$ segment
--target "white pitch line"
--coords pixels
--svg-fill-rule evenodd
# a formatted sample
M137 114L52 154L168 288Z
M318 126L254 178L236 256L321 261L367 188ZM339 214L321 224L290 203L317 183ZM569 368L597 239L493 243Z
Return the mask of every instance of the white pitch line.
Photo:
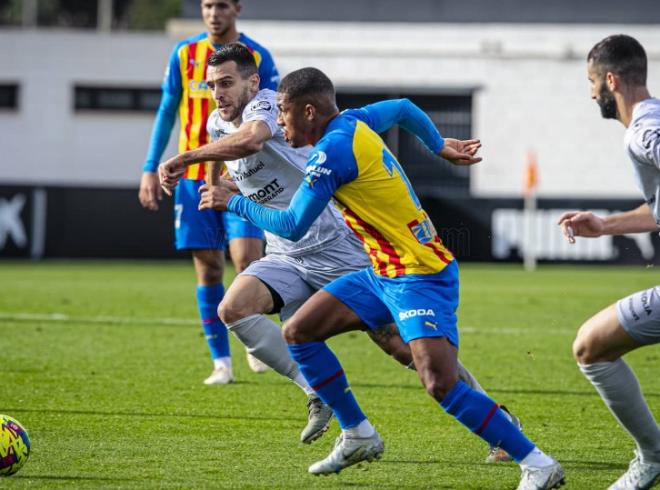
M195 319L173 318L146 318L111 316L96 316L90 317L69 315L61 313L22 313L0 312L0 320L13 321L29 321L62 323L66 322L106 324L116 324L161 325L182 326L199 325L199 321ZM458 326L459 334L483 334L526 335L532 333L545 336L565 336L575 333L575 329L570 327L563 328L555 327L547 329L541 333L524 327L517 328L513 327L504 327L482 328L467 326Z
M175 318L145 318L131 317L109 316L96 316L92 317L74 316L61 313L28 313L22 312L18 313L0 312L0 320L15 321L25 321L54 322L61 323L65 322L86 323L109 324L129 324L152 325L198 325L199 321L191 319Z

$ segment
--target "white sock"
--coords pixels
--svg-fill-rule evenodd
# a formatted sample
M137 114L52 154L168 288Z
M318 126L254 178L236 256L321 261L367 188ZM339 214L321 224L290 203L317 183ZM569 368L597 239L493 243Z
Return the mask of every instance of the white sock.
M259 314L254 314L231 323L227 323L226 327L247 347L248 352L278 373L293 380L299 372L297 365L290 356L287 344L283 339L280 327L267 317Z
M660 430L641 392L639 383L634 373L622 358L612 362L600 362L586 365L578 364L580 369L594 386L609 409L619 422L635 440L642 462L660 462Z
M361 423L354 427L348 429L344 429L343 432L348 438L364 438L371 437L375 433L375 429L367 419L364 419Z
M298 373L292 380L295 384L301 388L307 395L314 395L316 396L315 392L309 384L301 373Z
M217 358L213 360L214 368L216 370L222 368L232 369L232 364L231 357L220 357L222 358Z
M554 460L539 449L536 446L519 464L523 470L529 467L539 468L546 467L554 463Z

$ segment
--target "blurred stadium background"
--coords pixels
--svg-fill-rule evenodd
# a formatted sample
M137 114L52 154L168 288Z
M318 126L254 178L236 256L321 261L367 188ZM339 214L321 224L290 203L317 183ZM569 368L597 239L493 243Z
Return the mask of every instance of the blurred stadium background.
M563 242L553 223L562 209L587 208L608 212L631 208L641 202L622 148L621 125L601 119L596 104L590 100L585 65L587 49L608 34L622 32L635 36L647 49L650 61L649 83L652 93L660 93L660 5L657 0L609 1L596 0L539 2L522 0L457 2L421 0L405 3L393 0L335 0L329 8L323 0L245 0L239 28L269 47L282 74L302 66L314 65L326 71L337 84L342 109L386 97L409 97L429 112L443 134L460 137L474 135L482 139L484 163L469 169L456 169L427 157L414 139L398 129L384 135L401 160L445 240L462 261L519 261L526 246L541 260L641 264L660 264L660 239L650 235L582 240L572 248ZM155 111L166 60L174 42L202 30L198 0L0 0L0 257L88 257L109 258L172 257L171 201L166 200L156 218L138 205L137 187ZM528 222L536 241L526 243L521 195L525 166L530 157L538 161L538 213ZM174 137L165 155L174 154Z

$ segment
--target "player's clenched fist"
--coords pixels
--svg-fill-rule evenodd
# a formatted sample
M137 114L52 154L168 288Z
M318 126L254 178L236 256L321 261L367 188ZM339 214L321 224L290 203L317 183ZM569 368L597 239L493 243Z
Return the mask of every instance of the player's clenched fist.
M573 212L567 212L561 215L558 222L564 235L569 243L575 243L575 236L590 237L599 237L603 234L604 228L604 220L590 212L581 212L575 211Z
M237 187L233 182L221 178L216 185L204 184L198 189L201 195L200 198L199 209L213 209L219 211L224 211L227 209L227 205L232 196L239 192Z
M178 182L183 176L185 172L186 166L178 155L160 164L158 168L158 174L160 185L167 195L171 196L174 188Z
M138 198L143 207L153 211L157 211L159 207L158 205L158 201L162 200L162 194L157 175L153 172L144 172L141 179Z

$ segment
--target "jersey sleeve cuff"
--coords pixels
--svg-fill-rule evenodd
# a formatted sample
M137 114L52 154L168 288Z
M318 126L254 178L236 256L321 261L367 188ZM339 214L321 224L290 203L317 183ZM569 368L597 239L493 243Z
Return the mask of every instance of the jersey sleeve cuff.
M143 166L143 172L151 172L155 173L157 170L159 163L160 162L154 161L147 161Z

